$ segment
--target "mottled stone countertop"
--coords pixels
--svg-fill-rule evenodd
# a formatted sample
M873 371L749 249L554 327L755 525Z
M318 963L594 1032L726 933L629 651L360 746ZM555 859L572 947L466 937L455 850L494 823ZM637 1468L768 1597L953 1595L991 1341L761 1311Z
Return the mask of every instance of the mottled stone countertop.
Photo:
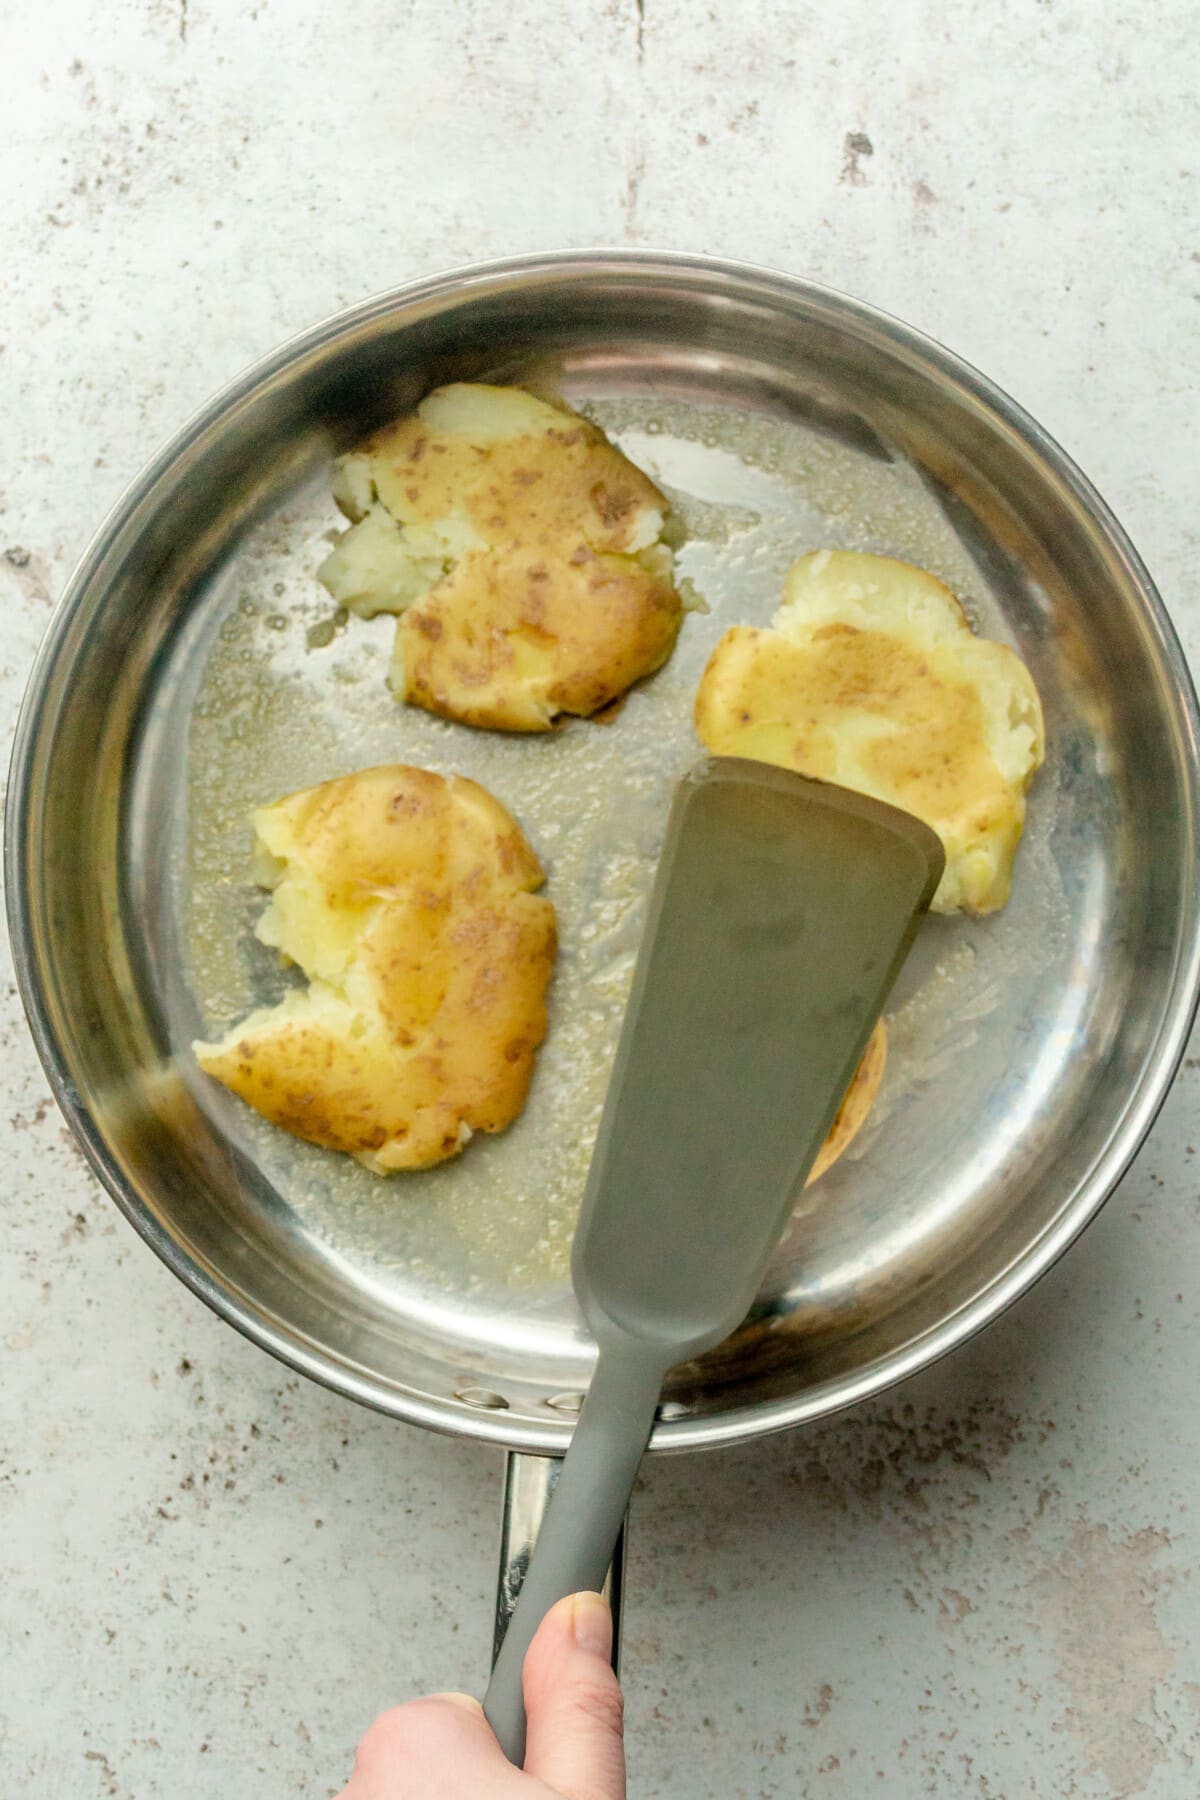
M708 5L687 0L364 0L350 13L309 0L58 0L32 7L0 4L0 431L0 708L8 728L54 596L92 529L153 448L224 380L293 331L361 295L454 263L518 250L606 242L702 249L789 268L865 297L942 339L1012 391L1083 463L1142 549L1189 648L1200 646L1197 417L1200 338L1200 44L1187 0L979 0ZM808 1431L700 1459L655 1461L637 1499L626 1646L634 1796L694 1800L798 1796L1186 1797L1200 1788L1199 1193L1193 1138L1200 1063L1191 1063L1122 1190L1076 1248L1024 1303L950 1362L876 1403ZM385 1702L427 1686L479 1687L490 1612L498 1457L372 1417L287 1373L203 1310L135 1238L87 1172L50 1101L8 976L2 987L5 1254L0 1269L0 1792L23 1797L329 1795L344 1778L355 1737Z

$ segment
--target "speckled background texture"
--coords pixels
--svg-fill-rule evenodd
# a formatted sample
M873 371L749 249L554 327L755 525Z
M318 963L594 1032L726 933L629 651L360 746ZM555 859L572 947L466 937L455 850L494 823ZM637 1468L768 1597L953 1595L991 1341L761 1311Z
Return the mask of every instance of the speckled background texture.
M1142 549L1189 647L1200 644L1196 433L1200 300L1200 51L1188 0L910 0L709 6L684 0L363 0L352 10L300 0L48 0L0 4L0 604L0 708L7 733L54 597L89 534L152 449L217 386L288 334L366 293L462 260L599 241L697 249L767 262L851 290L939 337L1006 386L1080 459ZM636 1800L970 1796L1186 1797L1200 1788L1199 1514L1197 1060L1190 1062L1135 1169L1087 1237L1021 1306L948 1364L857 1413L753 1448L648 1466L636 1504L625 1661ZM499 1457L372 1417L295 1379L207 1314L137 1241L86 1171L46 1093L7 970L3 983L4 1255L0 1262L0 1793L22 1798L329 1796L346 1776L356 1737L382 1705L428 1686L480 1688L489 1635Z

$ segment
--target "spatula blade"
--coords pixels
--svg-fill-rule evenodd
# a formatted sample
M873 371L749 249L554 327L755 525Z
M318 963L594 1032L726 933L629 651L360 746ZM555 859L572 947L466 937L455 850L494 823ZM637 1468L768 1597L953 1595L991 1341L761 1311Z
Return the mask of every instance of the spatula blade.
M690 1354L728 1334L745 1316L798 1189L817 1155L941 873L944 852L934 832L911 816L858 794L758 762L718 758L700 765L677 791L575 1239L574 1275L577 1292L597 1336L608 1322L625 1333L688 1345Z

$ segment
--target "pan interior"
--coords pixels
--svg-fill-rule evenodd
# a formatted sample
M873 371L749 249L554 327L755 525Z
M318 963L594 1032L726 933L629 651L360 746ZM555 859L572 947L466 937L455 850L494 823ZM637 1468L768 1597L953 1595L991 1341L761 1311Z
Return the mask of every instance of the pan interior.
M569 1289L569 1245L672 787L699 753L690 703L708 653L731 623L768 623L790 560L820 545L876 550L915 561L949 583L981 630L1015 645L1031 666L1047 709L1048 757L1033 789L1012 902L990 920L929 919L889 1006L890 1062L876 1110L846 1159L803 1197L748 1325L713 1358L672 1378L665 1416L704 1429L747 1407L819 1406L848 1374L883 1366L989 1289L1058 1222L1094 1169L1152 1058L1178 961L1191 817L1177 694L1132 574L1051 469L977 398L907 348L887 359L814 320L789 348L709 315L699 324L644 304L595 335L560 311L501 338L462 322L415 353L394 328L395 392L353 378L365 352L348 331L289 404L261 386L239 402L240 486L220 485L220 447L193 452L210 528L192 530L188 555L111 547L108 609L80 607L81 687L60 699L57 784L45 831L68 806L70 730L99 744L84 807L112 857L74 868L74 886L102 926L78 957L89 999L58 998L97 1145L179 1267L259 1338L348 1391L407 1415L545 1446L563 1430L592 1360ZM275 1131L197 1073L187 1046L279 994L289 978L251 933L263 898L249 881L250 809L296 787L391 759L472 775L513 809L544 861L562 932L550 1025L527 1110L513 1128L435 1170L385 1179ZM577 722L536 739L472 732L394 703L384 682L393 622L337 621L313 573L339 520L329 495L329 458L435 380L457 375L550 384L590 415L667 490L686 535L678 566L705 608L688 614L674 658L606 723ZM127 642L106 683L100 675L118 606Z

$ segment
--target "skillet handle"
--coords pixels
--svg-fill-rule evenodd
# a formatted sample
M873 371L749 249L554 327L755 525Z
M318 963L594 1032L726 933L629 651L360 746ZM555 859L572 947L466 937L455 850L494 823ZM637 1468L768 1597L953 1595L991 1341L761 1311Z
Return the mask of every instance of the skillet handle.
M562 1458L509 1453L506 1459L499 1565L492 1656L493 1665L503 1642L562 1463ZM612 1562L602 1592L613 1614L613 1668L619 1675L625 1542L628 1523L627 1515L615 1546Z

